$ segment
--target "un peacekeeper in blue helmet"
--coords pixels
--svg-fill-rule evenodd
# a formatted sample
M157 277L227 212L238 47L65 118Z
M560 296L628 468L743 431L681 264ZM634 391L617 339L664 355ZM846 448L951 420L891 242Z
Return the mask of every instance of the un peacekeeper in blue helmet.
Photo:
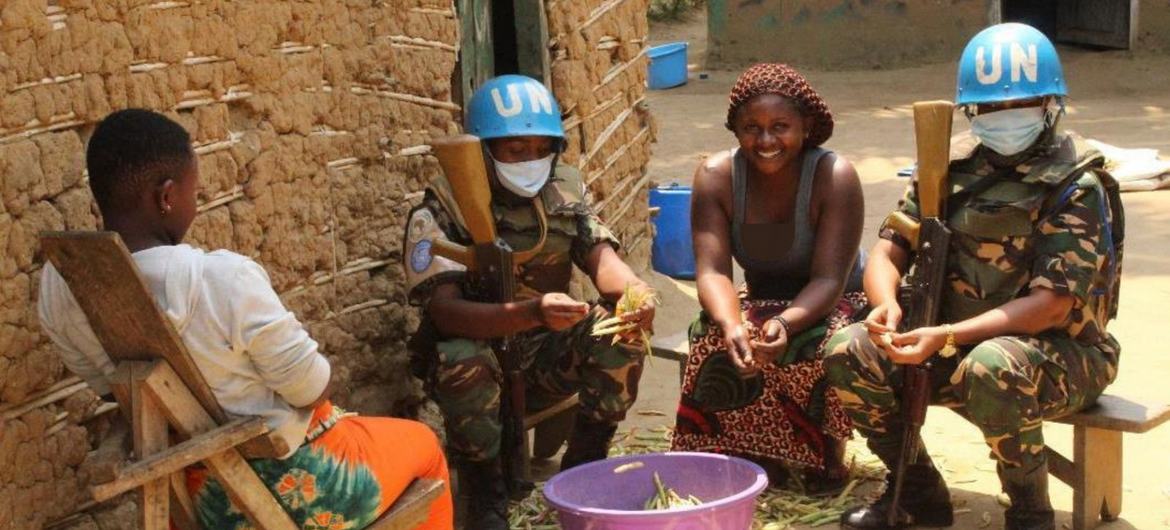
M1006 157L1017 155L1035 144L1046 131L1052 131L1063 112L1067 90L1059 57L1053 45L1043 33L1028 25L1016 23L1006 23L987 28L970 40L961 56L957 76L956 104L962 106L971 123L971 133L987 148Z
M868 447L892 470L898 464L904 430L899 391L902 367L931 360L931 403L950 407L980 429L1011 505L1005 512L1004 527L1009 530L1054 530L1055 518L1048 494L1048 468L1042 422L1089 407L1116 376L1120 345L1105 327L1116 312L1124 221L1115 181L1103 169L1103 157L1071 134L1056 130L1067 92L1057 51L1042 33L1024 24L999 24L973 36L959 60L956 99L971 120L970 134L953 138L944 216L951 235L946 258L946 280L938 302L940 325L901 330L903 312L896 294L914 249L892 226L883 226L865 269L866 295L874 308L865 321L845 328L830 338L824 363L827 378ZM874 530L919 526L942 527L954 524L954 511L946 484L923 446L914 464L907 465L899 506L892 506L894 473L888 474L886 492L873 503L843 512L841 528ZM910 218L920 218L916 181L911 183L896 210Z
M631 325L615 343L610 336L592 337L593 324L604 317L625 294L651 291L617 255L618 240L588 205L581 175L575 168L555 163L566 145L559 107L551 92L538 81L516 74L491 78L475 91L466 109L466 130L484 141L492 183L492 208L498 233L516 253L538 247L537 255L516 268L516 303L488 303L478 300L463 265L429 252L434 240L445 239L464 245L471 243L445 178L431 184L421 205L410 213L403 252L410 301L423 309L423 321L411 344L421 375L446 418L449 451L459 470L460 481L469 493L468 529L506 529L508 490L501 467L500 374L490 340L511 335L525 365L527 409L541 410L577 393L581 402L566 452L561 460L561 469L605 458L616 427L636 399L644 351L636 339L651 329L655 306L651 296L639 309L622 316ZM596 305L576 300L567 295L574 265L588 276L603 300Z

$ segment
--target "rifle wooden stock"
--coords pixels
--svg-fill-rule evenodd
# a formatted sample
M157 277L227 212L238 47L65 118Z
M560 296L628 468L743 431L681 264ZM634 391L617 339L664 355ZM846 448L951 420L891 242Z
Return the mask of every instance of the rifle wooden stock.
M491 206L491 189L481 141L478 137L465 134L436 139L431 146L443 170L467 229L476 245L493 243L498 238ZM449 241L437 240L433 243L433 253L463 264L472 270L476 269L475 252L469 248ZM514 253L513 260L514 265L523 264L537 255L545 243L547 228L547 219L541 198L537 196L533 199L540 231L540 239L532 248Z
M491 209L491 191L480 138L466 134L436 139L431 145L449 183L456 202L474 242L478 244L493 242L497 236Z
M470 270L477 270L478 266L475 258L475 254L471 248L442 239L436 239L432 241L432 251L434 255L446 258L462 264Z
M947 193L947 175L949 163L950 147L949 143L952 129L953 105L950 101L931 101L927 102L917 102L913 105L917 151L918 194L922 217L940 217L942 200Z

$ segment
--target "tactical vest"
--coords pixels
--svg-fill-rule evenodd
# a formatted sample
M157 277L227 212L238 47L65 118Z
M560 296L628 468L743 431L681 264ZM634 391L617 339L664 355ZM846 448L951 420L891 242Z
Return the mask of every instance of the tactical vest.
M585 200L583 182L577 168L558 164L550 181L541 189L540 194L546 212L547 226L544 245L535 257L517 268L517 286L516 299L521 300L533 298L549 292L567 292L572 275L571 247L581 228L578 223L581 216L591 213ZM541 237L540 228L534 201L526 200L507 201L493 198L491 206L498 234L516 251L526 250L535 246ZM452 214L459 232L459 244L470 244L470 239L453 201L444 191L446 185L445 181L432 186L445 209Z
M1079 189L1096 188L1102 199L1100 217L1105 222L1101 233L1106 260L1094 276L1086 309L1092 311L1096 325L1091 329L1069 329L1069 333L1080 340L1095 344L1104 338L1104 325L1116 314L1124 224L1117 184L1103 168L1104 157L1071 134L1058 137L1051 152L1014 167L996 168L989 163L981 150L972 150L951 162L949 176L950 194L957 194L989 177L993 183L958 204L950 204L947 220L952 236L947 268L948 288L943 288L942 315L943 322L957 322L997 307L1024 294L1034 275L1033 265L1037 255L1038 231L1047 217L1060 211Z

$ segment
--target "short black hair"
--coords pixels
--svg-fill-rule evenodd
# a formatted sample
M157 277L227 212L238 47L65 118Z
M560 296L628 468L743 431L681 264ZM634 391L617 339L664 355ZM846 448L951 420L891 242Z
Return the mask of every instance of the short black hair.
M92 193L103 213L136 207L143 190L161 183L168 179L178 179L187 168L194 157L190 136L182 126L164 115L146 109L127 109L112 113L98 124L89 141L86 154L86 161Z

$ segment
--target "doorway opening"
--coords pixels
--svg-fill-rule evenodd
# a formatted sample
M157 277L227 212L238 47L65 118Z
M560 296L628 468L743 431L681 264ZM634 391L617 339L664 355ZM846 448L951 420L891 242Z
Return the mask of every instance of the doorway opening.
M1022 22L1037 28L1054 41L1100 49L1131 49L1135 42L1138 24L1138 0L999 0L999 19L991 22Z
M464 106L476 88L492 77L507 74L523 74L548 84L550 72L548 52L548 34L544 0L456 0L456 8L462 32L458 62L452 76L453 100Z

